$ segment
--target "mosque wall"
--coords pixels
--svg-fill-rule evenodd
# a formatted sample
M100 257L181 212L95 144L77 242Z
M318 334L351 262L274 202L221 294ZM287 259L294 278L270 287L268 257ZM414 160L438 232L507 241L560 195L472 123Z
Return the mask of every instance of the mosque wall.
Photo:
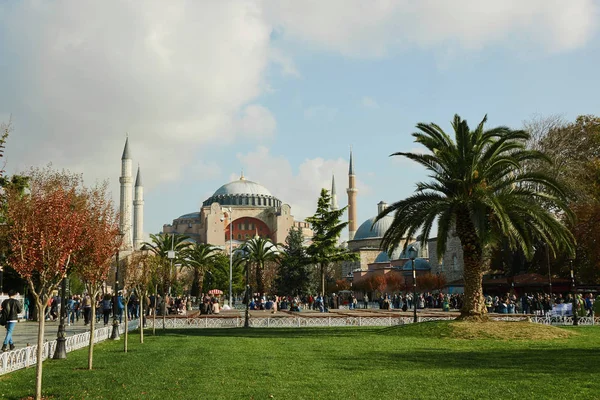
M431 239L428 242L430 261L433 274L442 273L446 276L448 282L456 281L463 278L464 260L461 242L455 233L451 232L447 240L446 251L442 259L438 258L437 245L437 238Z

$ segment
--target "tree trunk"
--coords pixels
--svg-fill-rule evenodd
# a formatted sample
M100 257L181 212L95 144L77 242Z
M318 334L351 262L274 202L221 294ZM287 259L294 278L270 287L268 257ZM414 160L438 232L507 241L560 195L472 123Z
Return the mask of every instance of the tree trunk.
M256 266L256 275L257 291L261 297L263 296L264 292L264 285L263 278L264 280L263 273L264 265L261 264L263 263L257 263Z
M148 311L148 307L146 306L147 292L145 292L140 300L140 322L139 320L140 326L140 343L144 344L144 325L146 318L146 316Z
M461 242L463 253L464 269L463 273L464 283L464 290L463 305L458 320L479 321L484 321L488 319L483 295L482 282L484 269L483 262L483 253L481 244L474 225L471 220L469 211L465 209L457 211L456 232Z
M36 370L36 391L35 400L41 400L42 396L42 381L43 361L44 339L45 317L45 307L40 300L39 301L39 297L36 301L38 321L37 359Z
M125 306L124 313L125 322L124 327L124 352L127 353L128 349L128 301L123 305Z
M94 338L95 331L96 311L96 305L95 296L93 297L90 296L91 300L90 332L90 336L88 350L88 370L93 370L93 360Z
M153 320L153 335L156 335L156 312L158 303L157 296L157 289L158 285L156 283L155 287L154 298Z
M324 296L325 296L325 292L326 288L325 283L325 266L322 262L320 265L320 275L321 291L321 295Z

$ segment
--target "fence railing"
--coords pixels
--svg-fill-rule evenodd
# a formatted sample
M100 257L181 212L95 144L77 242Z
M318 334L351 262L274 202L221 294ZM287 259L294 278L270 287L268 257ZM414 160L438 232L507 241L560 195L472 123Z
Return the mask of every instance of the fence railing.
M26 368L37 363L37 345L32 345L27 347L5 352L0 354L0 376L7 373L20 369ZM67 336L65 345L67 353L82 348L87 347L89 343L90 332L88 331L68 337ZM109 338L112 331L112 326L95 329L94 344L103 341ZM46 341L43 345L43 359L51 358L56 348L56 339L50 341ZM139 320L128 321L128 330L133 330L139 328ZM124 333L124 323L119 326L119 333Z
M383 327L409 324L413 323L413 317L401 316L345 316L293 317L250 317L249 322L250 327L259 328L294 328L317 327L342 327L346 326L365 327ZM200 317L190 318L176 318L156 319L156 329L199 329L244 327L244 317ZM33 365L37 362L37 345L34 345L0 354L0 375ZM510 316L491 316L491 320L502 321L529 321L540 324L549 325L573 325L573 318L565 316L532 316L514 314ZM89 342L89 331L66 338L66 346L67 352L86 347ZM111 334L112 327L102 327L95 330L95 343L106 340ZM453 320L454 316L418 316L418 322ZM578 321L579 325L587 326L600 324L600 317L579 317ZM43 353L45 359L52 356L56 347L56 340L45 342ZM139 320L135 320L128 323L128 329L133 330L139 328ZM153 326L153 319L147 318L145 327L150 330ZM124 324L120 324L120 332L124 333Z

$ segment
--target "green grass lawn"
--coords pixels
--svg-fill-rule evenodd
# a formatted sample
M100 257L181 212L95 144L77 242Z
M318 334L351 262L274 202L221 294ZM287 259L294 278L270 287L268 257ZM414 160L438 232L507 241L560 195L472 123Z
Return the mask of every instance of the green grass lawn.
M59 399L356 399L596 399L600 397L600 327L569 328L578 334L566 339L542 340L499 340L495 339L461 340L446 337L447 321L392 328L355 328L175 330L159 331L156 337L147 335L142 346L137 334L130 335L129 353L122 353L122 341L100 343L95 348L95 371L86 371L87 348L69 354L67 360L48 360L44 366L44 395ZM20 399L34 393L35 367L0 377L0 399Z

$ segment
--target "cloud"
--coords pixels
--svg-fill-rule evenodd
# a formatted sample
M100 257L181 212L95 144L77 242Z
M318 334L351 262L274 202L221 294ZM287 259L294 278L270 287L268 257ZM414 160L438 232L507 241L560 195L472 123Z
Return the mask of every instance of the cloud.
M361 103L364 108L372 109L376 109L379 108L379 104L373 98L369 96L364 96L362 99Z
M277 124L275 118L269 110L263 106L255 104L254 105L250 105L245 108L243 116L237 123L240 133L253 138L268 138L273 136L275 132Z
M15 132L8 144L11 150L10 166L18 170L52 161L55 166L74 169L92 179L118 176L106 171L107 157L113 157L116 171L127 131L134 160L141 164L145 172L145 185L152 186L179 178L201 149L212 143L225 146L241 136L259 139L272 137L276 128L275 118L268 109L255 101L266 89L265 75L271 56L270 40L271 26L263 19L261 7L251 2L175 2L149 1L142 3L114 1L59 1L49 3L29 1L0 5L0 50L3 58L1 83L5 94L0 100L0 113L12 113Z
M512 47L515 42L520 46L539 48L546 52L556 52L574 49L582 46L590 40L598 24L598 3L593 0L566 2L559 0L504 0L500 1L456 0L447 2L435 0L410 1L368 0L330 0L326 2L318 0L297 1L290 0L269 3L271 7L264 11L283 38L355 57L381 57L398 48L440 48L455 47L466 50L478 50L493 44L499 44Z
M331 191L331 178L333 173L336 178L336 189L339 207L343 207L347 202L346 194L348 167L348 160L342 158L334 159L324 159L319 157L304 160L295 172L290 163L285 157L271 154L269 148L259 145L255 150L245 153L240 153L236 156L244 167L244 174L247 179L259 183L269 189L273 195L292 206L292 213L296 219L301 220L314 214L321 189L325 188ZM361 195L367 195L372 189L362 181L357 179L357 187ZM232 181L238 176L231 176Z

